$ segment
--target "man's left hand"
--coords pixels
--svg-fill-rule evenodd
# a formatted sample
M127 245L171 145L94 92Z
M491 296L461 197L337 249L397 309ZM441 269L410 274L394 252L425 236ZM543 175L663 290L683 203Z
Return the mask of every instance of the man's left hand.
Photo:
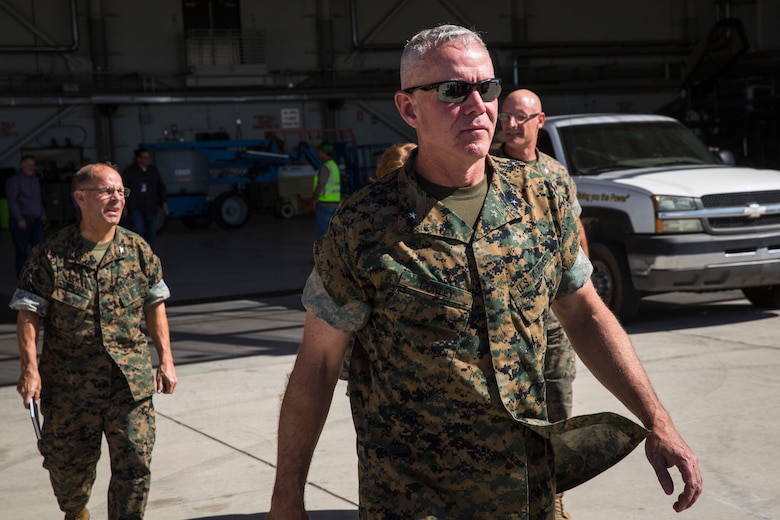
M697 457L681 437L674 427L668 428L661 427L652 431L646 440L645 449L647 458L654 469L660 484L667 495L671 495L674 491L674 484L668 468L676 466L680 472L684 483L684 489L673 506L676 512L680 512L693 506L704 488Z
M174 366L172 364L168 365L162 365L158 367L156 377L156 385L158 393L172 394L173 393L178 382Z

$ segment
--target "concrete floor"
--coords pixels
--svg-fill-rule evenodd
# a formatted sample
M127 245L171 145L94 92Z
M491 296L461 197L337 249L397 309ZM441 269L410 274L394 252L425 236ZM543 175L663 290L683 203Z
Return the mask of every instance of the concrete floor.
M258 215L242 231L190 230L173 221L159 238L158 249L173 296L168 309L180 383L174 395L157 397L158 436L153 467L153 486L146 517L150 520L232 520L265 518L273 485L279 400L294 359L304 320L298 294L311 267L310 252L314 223L309 215L286 220ZM565 503L575 520L683 518L689 520L780 519L780 468L775 461L780 452L780 312L755 310L736 292L701 295L668 295L643 302L640 319L627 328L658 392L683 435L699 456L706 490L694 508L679 515L672 510L673 498L664 495L640 447L614 469L567 493ZM19 371L12 314L0 314L0 463L0 519L61 519L35 446L32 426L14 386ZM344 384L340 383L308 477L307 504L314 520L356 518L357 489L353 431ZM580 365L575 385L575 414L609 410L631 415ZM0 297L7 301L13 288L10 240L6 230L0 233ZM90 506L95 520L105 519L108 467L105 455L101 460Z

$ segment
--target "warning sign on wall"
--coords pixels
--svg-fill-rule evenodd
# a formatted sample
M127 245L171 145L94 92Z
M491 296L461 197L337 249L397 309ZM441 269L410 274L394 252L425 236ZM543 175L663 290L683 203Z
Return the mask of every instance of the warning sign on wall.
M288 108L284 109L281 109L281 121L283 129L295 129L300 128L300 112L298 108Z

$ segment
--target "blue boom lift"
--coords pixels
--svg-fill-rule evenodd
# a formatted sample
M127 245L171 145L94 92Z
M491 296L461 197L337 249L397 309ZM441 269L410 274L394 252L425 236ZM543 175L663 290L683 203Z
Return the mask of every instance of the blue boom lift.
M278 139L259 139L255 140L173 141L146 143L140 145L153 153L155 163L162 175L167 187L170 216L181 218L186 225L195 228L205 228L213 221L223 229L238 229L245 225L250 215L250 201L246 189L253 183L277 183L282 179L298 178L303 193L310 193L312 188L312 177L321 164L315 149L308 142L302 141L292 151L284 152ZM280 195L276 209L284 217L290 217L297 211L292 202Z
M349 128L273 130L266 132L265 139L245 140L226 140L168 141L140 144L144 148L150 150L167 186L170 216L181 218L186 225L195 228L206 228L212 221L224 229L238 229L247 223L251 212L251 186L262 183L274 188L273 210L283 217L288 218L306 209L304 203L313 191L313 176L322 163L312 143L331 142L334 148L334 158L342 170L342 195L347 196L369 182L375 172L377 163L387 145L356 146L353 130Z

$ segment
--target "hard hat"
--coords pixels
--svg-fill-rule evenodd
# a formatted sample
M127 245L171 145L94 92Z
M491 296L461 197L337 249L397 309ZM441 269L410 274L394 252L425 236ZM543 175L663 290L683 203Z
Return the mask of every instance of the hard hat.
M328 155L333 156L334 152L334 145L328 142L322 142L319 146L318 148Z

